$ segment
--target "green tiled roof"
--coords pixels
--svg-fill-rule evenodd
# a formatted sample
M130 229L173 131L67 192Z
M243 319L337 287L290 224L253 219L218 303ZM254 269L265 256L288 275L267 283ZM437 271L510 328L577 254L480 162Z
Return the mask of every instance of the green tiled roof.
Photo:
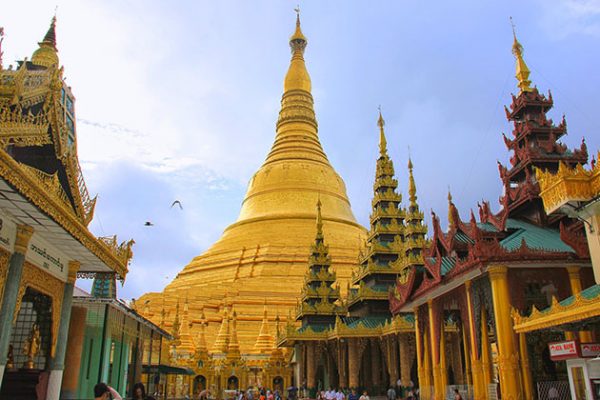
M474 241L468 237L465 233L461 232L457 232L454 237L458 242L470 244L474 243Z
M298 332L301 333L305 331L310 327L314 332L323 332L331 328L331 326L329 325L316 324L313 324L309 325L303 326L298 329Z
M600 285L596 284L584 290L580 293L581 297L582 297L587 300L591 300L600 296ZM560 302L561 305L566 306L570 305L574 302L575 298L574 296L571 296L567 298Z
M441 270L441 275L444 276L453 269L454 266L457 260L453 257L442 257Z
M498 232L498 230L495 226L490 223L477 223L478 228L484 231L489 232Z
M441 268L441 275L444 276L452 270L456 262L456 258L454 257L442 257ZM436 257L432 257L428 260L433 263L436 263Z
M387 316L369 316L365 317L362 317L356 320L347 323L348 328L354 328L361 324L368 328L376 328L383 325L391 318Z
M539 227L523 221L512 219L508 219L506 225L506 230L516 230L500 242L501 246L510 252L520 248L523 238L529 248L552 252L570 252L575 253L574 250L560 239L560 234L557 230Z

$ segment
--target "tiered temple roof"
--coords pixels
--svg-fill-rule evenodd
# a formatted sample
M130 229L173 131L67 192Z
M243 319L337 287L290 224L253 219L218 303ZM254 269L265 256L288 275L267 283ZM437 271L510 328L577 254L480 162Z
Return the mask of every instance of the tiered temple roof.
M551 94L547 97L540 94L537 88L530 86L529 71L523 59L523 50L515 35L513 49L516 59L519 96L514 97L506 118L514 124L513 137L504 141L512 153L510 169L499 163L500 176L504 187L504 195L500 198L501 210L495 214L491 211L489 202L485 201L479 204L479 222L472 211L468 221L462 220L456 207L449 195L449 226L446 232L442 230L439 218L432 212L433 237L430 244L424 251L423 267L414 270L414 277L399 282L394 296L390 298L391 308L394 313L412 310L411 302L424 299L425 294L459 277L471 274L483 265L493 262L524 262L563 263L567 261L589 263L589 253L580 222L559 214L548 217L543 207L539 185L535 178L535 170L540 169L556 172L562 163L573 167L587 162L587 150L584 142L580 149L572 151L556 140L567 133L565 119L557 126L545 115L553 105Z
M366 251L360 256L358 269L353 273L353 284L359 286L349 290L348 301L350 315L364 317L376 315L390 316L388 304L388 293L402 269L402 265L397 262L404 252L404 239L405 231L404 220L407 212L401 205L402 195L397 192L398 182L395 176L394 166L387 149L387 142L384 128L385 122L380 111L378 121L380 138L379 143L379 156L377 160L375 179L373 187L374 193L372 200L372 213L370 217L370 230L367 240Z
M40 210L44 217L30 211L26 216L30 225L41 233L51 226L66 232L82 244L86 251L72 246L65 252L82 261L79 275L113 272L122 280L126 276L128 263L132 255L131 248L133 241L118 243L115 237L97 238L86 228L93 218L96 199L91 197L86 186L78 160L75 109L75 99L70 87L65 83L59 62L56 38L56 18L52 18L49 29L29 62L26 58L15 67L4 68L0 59L0 148L0 177L13 188L3 187L3 191L15 191ZM14 204L9 203L11 199L0 194L0 204L7 210L14 209ZM47 218L55 223L43 224L37 220Z
M338 285L334 287L336 276L335 272L330 271L331 259L329 255L328 246L324 243L323 224L321 210L322 205L320 199L317 201L317 216L316 225L317 231L314 244L311 245L310 255L308 261L308 270L305 277L305 285L302 290L300 299L297 309L297 315L296 319L302 321L302 326L314 325L321 326L328 326L333 324L335 316L341 313L345 313L345 308L339 304L340 294L340 289Z

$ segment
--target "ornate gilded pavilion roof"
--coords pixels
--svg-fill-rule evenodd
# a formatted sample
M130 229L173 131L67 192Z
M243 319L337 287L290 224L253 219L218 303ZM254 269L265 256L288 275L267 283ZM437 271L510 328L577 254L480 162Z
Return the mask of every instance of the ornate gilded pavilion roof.
M24 214L26 222L42 233L47 226L58 225L56 232L65 232L80 243L87 250L77 253L83 260L80 270L81 274L115 271L121 279L125 278L129 261L132 256L131 248L133 241L118 243L115 237L97 238L86 228L93 218L96 199L89 195L78 160L75 111L75 99L69 86L64 83L63 68L59 68L56 44L56 19L53 18L50 28L30 61L22 60L16 69L0 67L0 177L8 185L0 187L0 205L9 211ZM20 209L13 200L11 192L17 194L36 207L35 211Z
M577 330L582 329L586 325L600 321L600 285L594 285L582 291L559 302L556 298L553 298L552 305L544 310L537 310L534 305L530 316L521 316L518 312L513 311L514 330L518 333L522 333L545 329L572 330L575 326Z

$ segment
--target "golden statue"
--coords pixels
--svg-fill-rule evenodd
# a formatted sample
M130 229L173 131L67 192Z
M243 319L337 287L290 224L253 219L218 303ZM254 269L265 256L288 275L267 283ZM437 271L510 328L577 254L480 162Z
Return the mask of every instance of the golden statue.
M7 370L11 370L14 369L14 362L13 345L11 344L9 344L8 351L6 368Z
M27 355L27 360L24 365L24 368L29 369L34 369L34 359L39 352L41 343L40 333L38 324L34 323L31 330L30 334L28 338L23 345L23 354Z

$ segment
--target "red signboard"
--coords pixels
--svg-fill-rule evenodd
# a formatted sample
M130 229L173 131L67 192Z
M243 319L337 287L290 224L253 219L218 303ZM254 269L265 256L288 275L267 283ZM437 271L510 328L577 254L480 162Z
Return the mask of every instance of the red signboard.
M550 358L555 361L576 358L581 358L580 350L579 346L576 340L570 340L568 341L549 343Z
M591 358L598 357L600 354L600 343L583 343L580 345L581 349L581 356L585 358Z

